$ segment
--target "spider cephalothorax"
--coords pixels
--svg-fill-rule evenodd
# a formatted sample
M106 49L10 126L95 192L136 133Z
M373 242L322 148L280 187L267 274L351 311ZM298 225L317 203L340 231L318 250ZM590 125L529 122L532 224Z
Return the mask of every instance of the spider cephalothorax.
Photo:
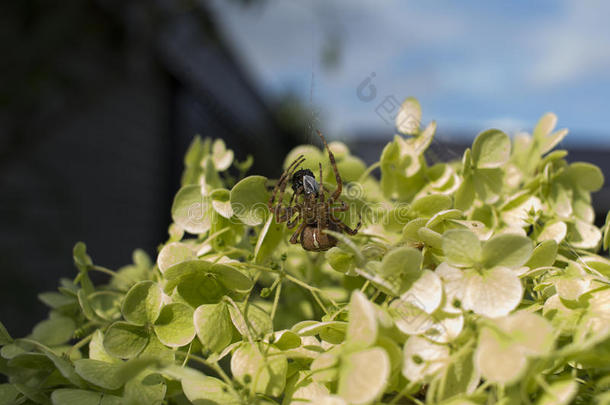
M291 179L292 187L294 194L306 194L304 195L312 194L317 195L319 192L319 186L312 171L308 169L300 169L295 172Z
M290 239L291 244L300 243L305 250L314 251L326 251L337 244L337 239L324 231L343 232L352 235L356 234L361 225L361 220L353 230L340 221L334 214L347 211L350 207L340 197L342 190L342 180L338 171L334 157L327 144L322 134L317 131L328 153L330 162L336 179L337 187L331 194L323 183L322 166L319 162L319 181L316 180L312 171L308 169L297 169L306 159L301 155L290 164L281 176L273 191L268 204L270 211L274 214L276 222L286 222L289 229L299 226ZM293 191L288 204L284 204L284 194L289 181Z

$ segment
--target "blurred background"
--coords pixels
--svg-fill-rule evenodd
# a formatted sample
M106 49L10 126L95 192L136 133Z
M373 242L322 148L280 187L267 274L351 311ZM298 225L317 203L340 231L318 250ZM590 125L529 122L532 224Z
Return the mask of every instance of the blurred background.
M74 242L84 240L95 262L113 269L130 262L133 249L142 248L154 256L157 245L165 240L171 202L178 188L184 153L194 134L223 138L240 161L253 154L255 172L277 178L285 152L300 142L317 142L312 130L319 127L329 139L347 142L355 153L371 164L394 133L392 108L411 95L420 100L426 122L435 119L439 125L436 148L447 158L457 158L481 130L496 126L510 134L532 129L540 115L550 110L559 116L559 126L571 129L562 147L570 150L569 159L595 162L610 178L610 50L610 3L599 1L514 1L509 3L393 1L357 0L84 0L18 0L0 4L0 256L0 319L16 337L25 334L47 311L35 298L39 292L55 289L59 277L74 277L71 252ZM600 223L610 207L610 188L593 195Z

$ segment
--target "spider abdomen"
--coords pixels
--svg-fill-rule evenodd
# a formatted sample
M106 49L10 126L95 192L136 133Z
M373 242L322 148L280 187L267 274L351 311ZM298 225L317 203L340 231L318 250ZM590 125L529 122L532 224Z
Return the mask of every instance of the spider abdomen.
M330 235L320 230L316 224L311 225L306 225L303 230L300 236L300 241L303 248L308 251L325 251L337 245L337 239ZM331 222L326 229L337 232L341 230Z

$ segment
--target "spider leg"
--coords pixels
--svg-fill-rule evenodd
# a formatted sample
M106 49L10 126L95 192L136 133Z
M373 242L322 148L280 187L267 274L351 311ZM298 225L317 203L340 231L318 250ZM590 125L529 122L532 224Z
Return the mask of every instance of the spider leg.
M272 193L268 202L269 209L271 209L275 200L277 193L280 189L284 190L286 186L290 176L289 175L294 168L295 168L305 160L304 156L301 155L295 159L286 169L282 174L279 179ZM281 198L279 201L281 202Z
M307 224L305 221L303 222L302 222L295 232L294 232L289 241L292 244L296 244L298 243L298 239L303 230Z
M359 221L355 228L353 229L352 229L338 219L333 216L333 220L335 224L336 225L344 232L350 235L356 235L362 224L361 217L360 215Z
M287 225L286 225L288 229L292 229L299 221L301 217L302 208L300 204L295 205L297 206L291 207L289 207L295 210L295 211L293 211L291 215L287 218ZM295 212L298 214L294 219L290 219L294 213Z
M338 202L342 203L341 204L340 206L332 206L331 208L331 212L335 213L336 212L344 212L349 210L349 205L344 201L339 199Z
M291 163L289 167L284 172L278 181L278 183L274 189L269 201L268 202L268 207L274 214L277 222L285 221L287 219L283 219L288 213L287 208L282 206L283 198L286 187L291 176L296 169L296 168L306 159L301 155ZM277 206L272 206L279 190L279 195L277 201ZM289 204L290 207L295 196L293 195Z
M329 154L329 159L335 175L337 187L329 199L333 202L341 195L342 191L342 180L338 171L333 153L331 152L325 139L319 129L317 132Z
M319 195L319 199L322 203L325 200L323 191L324 189L323 178L322 165L323 164L319 163L319 180L320 178L319 184L320 188Z

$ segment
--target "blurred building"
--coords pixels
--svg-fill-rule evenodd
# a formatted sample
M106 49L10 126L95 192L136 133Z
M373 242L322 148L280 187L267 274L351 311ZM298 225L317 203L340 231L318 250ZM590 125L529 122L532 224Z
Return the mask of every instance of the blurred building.
M213 17L203 6L177 2L163 2L66 0L61 6L38 0L28 0L3 3L0 15L0 28L6 52L2 59L0 130L0 267L3 281L0 285L0 319L16 337L28 333L35 320L43 318L46 310L36 297L39 292L56 288L59 277L75 277L70 250L76 241L85 241L95 262L113 269L130 262L133 249L142 248L154 256L156 246L165 240L172 198L178 188L184 153L195 134L223 138L242 161L250 154L255 157L254 171L272 176L277 174L284 155L297 141L297 132L284 127L268 103L260 95L214 26Z

